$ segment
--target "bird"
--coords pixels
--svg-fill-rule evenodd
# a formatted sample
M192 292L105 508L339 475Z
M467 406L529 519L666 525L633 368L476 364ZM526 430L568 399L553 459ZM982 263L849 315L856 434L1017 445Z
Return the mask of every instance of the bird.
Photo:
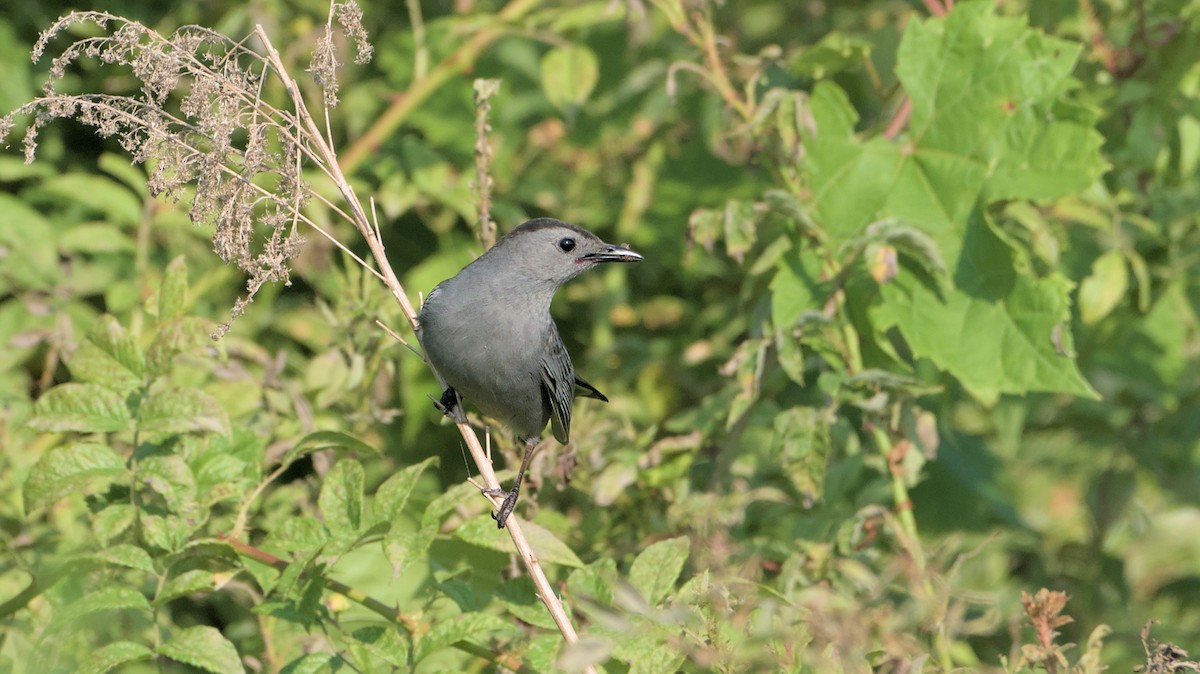
M418 315L419 339L428 361L446 384L438 406L449 416L462 399L509 428L525 448L513 489L484 489L485 495L505 496L493 517L501 530L515 507L526 468L548 422L559 443L569 442L573 400L578 396L609 401L598 389L576 375L573 364L549 310L557 288L578 275L603 263L642 261L643 256L624 245L609 244L584 228L552 218L535 218L518 226L454 276L440 283L427 295Z

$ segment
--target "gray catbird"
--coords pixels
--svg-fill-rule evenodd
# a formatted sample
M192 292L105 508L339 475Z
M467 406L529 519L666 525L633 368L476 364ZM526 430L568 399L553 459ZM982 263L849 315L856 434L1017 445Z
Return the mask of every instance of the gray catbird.
M573 399L578 395L608 401L602 393L575 375L574 367L549 311L556 288L575 276L603 262L630 262L642 260L642 256L623 246L607 244L593 234L577 226L549 218L537 218L519 226L455 276L437 285L426 299L419 315L420 339L428 359L449 387L442 395L441 406L448 415L460 397L509 427L526 446L514 487L506 495L494 518L502 529L517 500L523 476L540 435L549 420L556 440L568 443Z

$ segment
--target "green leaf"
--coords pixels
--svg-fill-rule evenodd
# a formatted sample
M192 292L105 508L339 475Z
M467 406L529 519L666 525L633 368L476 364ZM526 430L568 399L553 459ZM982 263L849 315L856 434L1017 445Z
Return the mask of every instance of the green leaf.
M176 661L216 674L226 674L245 671L235 648L217 629L209 626L194 626L173 633L169 640L157 649L158 654Z
M209 336L211 329L210 321L192 316L184 316L171 319L160 319L152 342L147 352L148 373L152 376L161 376L169 371L173 360L177 355L198 350L211 343Z
M159 442L171 436L192 432L210 432L228 436L231 432L231 424L228 414L217 400L203 391L189 388L154 389L142 403L137 412L138 429L152 442Z
M302 438L289 450L285 454L280 463L286 465L308 454L327 449L343 449L370 454L379 454L377 449L348 434L332 431L317 431Z
M581 45L570 45L553 48L541 60L541 84L543 92L552 105L560 110L564 110L582 105L591 94L599 78L599 67L597 57L589 48Z
M545 605L538 597L538 592L532 581L527 577L512 578L503 583L495 597L501 602L514 617L523 622L546 630L555 631L557 627L553 617L547 610ZM480 603L486 605L486 599Z
M119 183L105 176L88 173L64 173L48 178L31 191L43 198L49 197L56 203L68 202L78 204L96 213L102 214L110 222L122 225L136 225L142 220L142 201Z
M176 552L186 546L190 537L205 521L189 517L184 517L172 514L163 516L149 513L143 510L138 512L138 521L140 525L142 537L147 544L171 552Z
M289 662L279 670L280 674L312 674L316 672L337 672L342 670L345 663L342 657L321 653L309 653Z
M129 429L131 416L123 395L102 385L85 383L64 383L49 390L34 404L34 415L29 421L30 427L40 431L93 433L118 431Z
M412 648L410 640L397 629L387 628L380 626L370 626L357 629L350 634L351 638L358 642L374 657L395 667L405 669L409 667L408 659Z
M162 588L154 599L155 604L161 605L176 598L197 592L203 592L212 591L217 585L214 573L210 571L199 569L192 569L172 577L165 582Z
M159 322L179 317L183 315L187 300L188 280L186 258L181 255L173 259L168 265L162 278L158 293L157 311Z
M287 519L276 529L269 534L268 541L271 546L289 552L301 552L310 555L330 540L330 533L323 523L310 516L299 516Z
M138 478L151 489L162 497L171 513L188 514L195 510L197 490L195 480L190 468L180 455L160 455L149 457L141 461L138 467Z
M112 503L99 512L92 521L92 531L102 545L107 545L127 530L135 522L136 511L130 503Z
M95 591L73 601L65 606L54 615L50 630L69 625L86 616L101 611L130 609L147 610L147 615L151 605L140 592L128 587L112 585Z
M152 574L156 572L153 561L148 553L142 548L129 544L121 544L102 549L88 555L89 558L109 564L126 567L139 570Z
M523 521L521 526L530 545L537 554L539 562L543 564L557 564L577 568L584 567L582 560L562 541L550 531L531 521ZM484 548L510 554L513 550L512 539L507 533L497 527L490 516L482 515L468 520L454 531L454 535L465 542Z
M59 239L59 249L65 253L105 254L122 253L131 253L136 250L136 241L125 233L115 229L110 223L102 222L101 223L76 225L62 233Z
M414 649L413 662L419 662L434 653L461 641L483 645L492 639L518 634L519 630L508 621L492 614L482 613L469 613L437 621L431 629L423 636Z
M120 665L153 658L154 653L150 649L139 644L127 641L117 641L90 652L78 670L78 674L103 674Z
M659 541L649 546L638 555L631 566L629 574L630 583L639 590L643 598L652 606L656 606L673 590L690 552L690 540L686 535L675 538Z
M99 479L110 481L129 481L129 476L124 459L107 446L95 443L76 442L60 447L53 448L42 456L32 468L23 488L23 496L27 512L50 505L69 494L79 492L88 493L86 487L92 480Z
M614 589L619 581L619 576L615 560L608 558L601 558L585 567L572 571L568 578L567 586L572 597L579 599L584 598L597 602L604 606L611 606L614 598Z
M11 194L6 192L0 194L0 246L7 250L4 259L4 276L20 286L33 290L47 290L63 282L53 225L42 214Z
M318 506L330 531L339 532L354 532L359 530L362 524L363 498L365 475L361 463L352 459L342 459L324 477L318 501Z
M666 644L658 644L646 651L633 656L630 663L629 674L672 674L678 671L686 658L683 652Z
M1123 254L1117 250L1110 250L1095 260L1092 266L1090 275L1081 282L1078 297L1081 321L1087 325L1094 324L1109 314L1124 297L1128 287L1128 272Z
M1097 399L1098 395L1078 371L1070 329L1069 295L1072 283L1057 273L1041 280L1015 272L1012 251L983 223L976 218L968 231L957 281L959 288L934 289L913 274L903 274L881 288L885 301L871 312L880 330L898 327L915 356L929 358L939 367L957 377L970 393L986 404L994 403L1002 393L1022 394L1033 391L1063 392Z
M432 456L414 465L405 467L388 478L376 491L374 498L374 516L377 522L390 522L403 510L412 492L426 468L440 464L439 457Z
M128 394L142 385L146 370L145 356L135 338L127 333L122 325L113 316L105 315L98 320L89 337L70 359L68 365L75 378L83 382L100 384L110 389Z

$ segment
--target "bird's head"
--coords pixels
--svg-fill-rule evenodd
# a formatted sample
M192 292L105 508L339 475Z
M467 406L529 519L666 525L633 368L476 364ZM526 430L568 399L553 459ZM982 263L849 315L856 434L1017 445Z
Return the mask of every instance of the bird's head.
M493 264L502 265L509 271L520 276L523 281L556 287L584 271L602 263L611 262L635 262L644 259L641 255L622 245L609 244L590 232L577 226L550 218L538 218L524 223L508 234L487 253Z

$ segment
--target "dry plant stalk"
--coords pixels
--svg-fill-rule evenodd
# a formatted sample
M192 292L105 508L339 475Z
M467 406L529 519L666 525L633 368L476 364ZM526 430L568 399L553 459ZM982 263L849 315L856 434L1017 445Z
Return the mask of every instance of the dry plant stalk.
M288 262L297 255L303 240L299 230L306 226L327 239L386 284L401 307L414 332L420 336L415 310L387 259L376 221L369 215L343 175L328 124L329 109L337 104L337 63L333 40L333 21L355 42L358 63L368 62L372 52L355 0L331 4L324 35L319 39L309 71L321 90L325 123L322 129L307 108L300 85L291 77L262 26L240 42L201 26L183 26L167 37L139 23L103 11L74 12L59 19L41 35L31 56L41 58L51 40L75 25L92 23L102 34L76 40L54 58L44 94L0 119L0 142L12 134L17 116L34 115L23 140L27 163L33 161L40 129L57 118L71 118L94 128L101 137L115 137L136 163L147 165L151 193L177 202L190 200L190 216L195 223L214 226L213 251L247 274L247 294L232 307L231 318L213 333L214 340L222 337L266 282L289 282ZM73 63L84 57L130 67L142 88L135 95L57 93L55 86ZM514 516L506 527L540 595L568 644L579 638ZM367 243L376 267L361 259L305 213L313 199L351 223ZM487 487L499 488L499 483L476 434L459 412L456 422ZM321 195L304 177L304 168L316 168L336 186L345 202L344 209ZM277 107L264 97L273 80L283 87L289 109ZM179 90L183 97L175 104L170 96Z

